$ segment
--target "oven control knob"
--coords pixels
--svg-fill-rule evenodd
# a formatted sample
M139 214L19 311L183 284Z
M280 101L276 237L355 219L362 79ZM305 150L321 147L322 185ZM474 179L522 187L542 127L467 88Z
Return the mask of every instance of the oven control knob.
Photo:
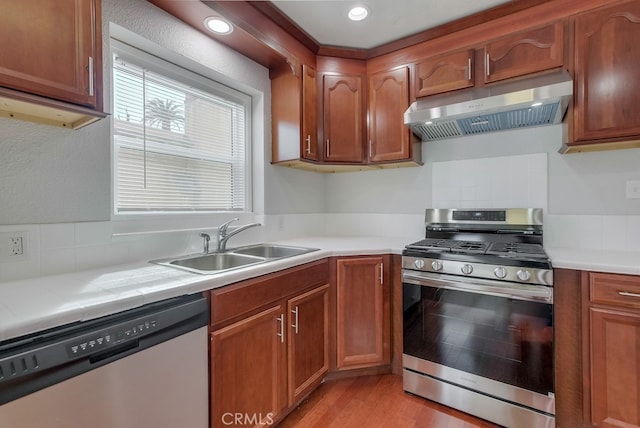
M425 263L423 260L419 259L418 259L414 261L414 265L416 268L421 269L424 267Z
M522 281L527 281L530 279L531 275L531 274L528 270L522 269L521 269L517 271L517 277Z
M494 270L494 274L497 278L502 279L503 279L506 277L507 273L506 269L503 267L496 267Z
M443 266L442 262L438 260L434 260L433 262L432 260L431 266L434 271L441 271L443 267Z
M472 273L473 271L473 266L469 264L466 264L461 267L462 274L463 273L466 275L468 275Z

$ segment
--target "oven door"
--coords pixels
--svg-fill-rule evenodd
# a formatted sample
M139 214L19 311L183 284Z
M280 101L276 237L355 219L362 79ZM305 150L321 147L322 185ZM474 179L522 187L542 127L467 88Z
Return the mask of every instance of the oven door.
M407 370L492 397L552 415L555 413L553 366L553 289L548 287L403 270L403 365Z

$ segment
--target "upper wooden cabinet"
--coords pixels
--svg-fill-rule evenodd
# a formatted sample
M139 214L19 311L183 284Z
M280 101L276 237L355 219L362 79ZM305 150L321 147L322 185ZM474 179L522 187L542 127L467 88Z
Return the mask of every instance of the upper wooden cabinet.
M640 7L639 1L630 1L580 14L575 17L574 24L575 50L574 54L575 72L575 102L573 116L573 134L572 143L580 144L635 139L640 138L640 104L638 100L640 89Z
M500 38L477 45L476 48L450 52L421 60L415 64L414 87L416 97L422 97L491 83L563 66L565 59L565 24L563 20L544 26L510 34Z
M88 113L83 108L98 111L102 110L102 77L100 0L30 0L26 1L0 0L0 43L3 47L0 59L0 96L43 105L47 108L58 108L74 112L73 105L81 106L77 111L81 113ZM35 116L41 113L45 115L44 123L48 118L39 108L29 109L20 104L16 115L11 117L26 118L30 115ZM44 97L42 99L26 97L12 91ZM2 107L6 111L11 111L11 107ZM71 127L75 124L60 125ZM67 103L57 104L52 101Z
M341 162L362 163L364 159L364 99L363 82L364 76L358 75L336 74L324 74L322 83L323 105L323 137L324 147L323 160L330 162Z
M370 163L386 162L409 161L421 162L421 144L416 142L410 129L404 124L403 115L409 106L409 68L405 66L391 70L373 74L368 77L369 87L368 93L369 97L368 106L369 110L368 131L368 159Z
M529 30L515 33L487 43L482 50L484 67L484 82L489 83L550 69L562 67L564 63L564 21Z
M272 163L302 159L313 161L319 161L318 153L317 100L317 83L316 70L311 66L304 64L292 70L288 63L271 71L272 102L271 106L272 122Z
M450 91L472 87L474 86L473 70L475 54L473 49L449 53L426 59L415 64L414 84L416 97L422 97Z

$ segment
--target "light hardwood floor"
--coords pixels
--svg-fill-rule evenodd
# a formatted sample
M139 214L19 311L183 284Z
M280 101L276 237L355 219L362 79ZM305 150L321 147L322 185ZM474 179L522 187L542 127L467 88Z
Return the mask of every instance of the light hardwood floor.
M376 428L496 428L496 425L416 396L405 393L402 387L402 376L390 374L377 376L367 376L327 381L315 391L278 426L282 428Z

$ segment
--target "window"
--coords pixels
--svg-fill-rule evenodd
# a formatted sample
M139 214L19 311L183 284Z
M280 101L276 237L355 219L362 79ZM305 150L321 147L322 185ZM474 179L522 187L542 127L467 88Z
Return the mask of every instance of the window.
M247 197L250 108L249 96L185 69L116 41L112 39L113 71L114 188L114 208L116 214L141 213L240 211L248 209Z

